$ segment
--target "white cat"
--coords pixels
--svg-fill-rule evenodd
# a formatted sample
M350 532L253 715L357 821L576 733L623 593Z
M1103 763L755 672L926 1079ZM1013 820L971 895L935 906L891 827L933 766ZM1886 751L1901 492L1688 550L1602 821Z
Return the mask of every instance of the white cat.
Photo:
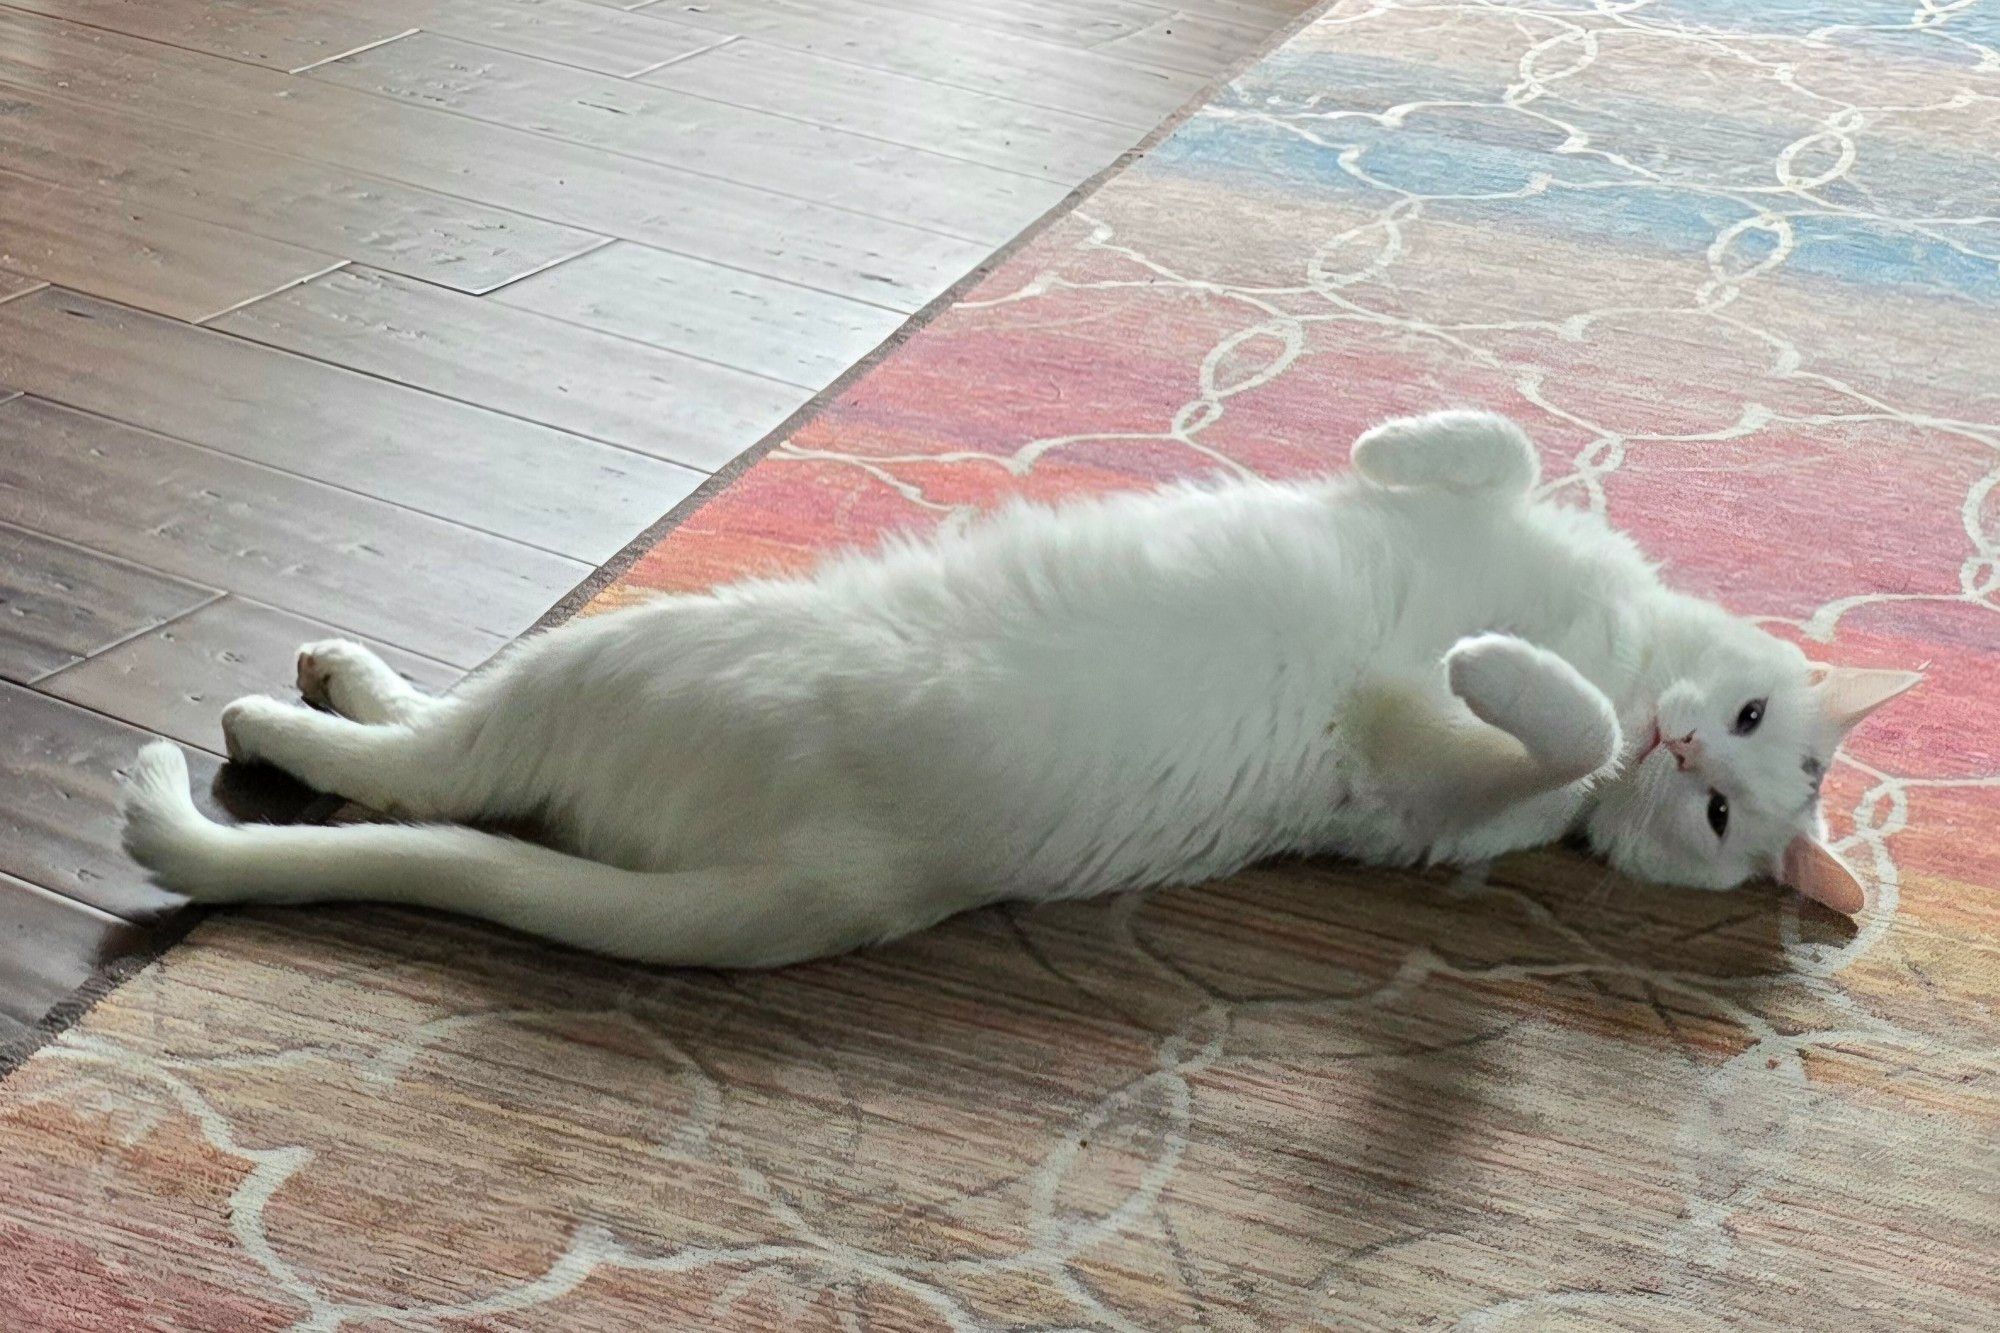
M1844 912L1863 905L1859 883L1818 840L1817 789L1839 739L1865 712L1916 682L1910 673L1813 669L1800 651L1707 603L1666 589L1630 541L1590 514L1536 501L1537 455L1518 427L1498 416L1458 411L1383 424L1357 442L1351 480L1193 487L1050 510L1019 505L963 532L835 560L804 580L751 582L581 621L526 641L443 698L421 697L365 648L333 641L301 651L300 689L329 713L252 696L224 713L230 752L413 823L326 827L218 826L195 810L181 753L163 741L143 751L126 791L126 847L166 885L205 902L377 899L463 911L596 951L673 964L763 967L885 940L997 898L1050 899L1210 879L1276 853L1331 853L1382 864L1473 861L1580 832L1616 866L1642 877L1715 890L1770 873ZM451 825L451 821L537 819L561 851Z

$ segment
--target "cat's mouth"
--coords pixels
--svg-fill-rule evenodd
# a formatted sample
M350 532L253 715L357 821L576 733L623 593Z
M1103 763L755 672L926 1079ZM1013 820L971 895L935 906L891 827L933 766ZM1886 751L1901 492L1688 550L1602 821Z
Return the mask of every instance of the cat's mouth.
M1652 724L1648 738L1644 744L1631 760L1630 767L1634 769L1663 744L1663 736L1656 718Z

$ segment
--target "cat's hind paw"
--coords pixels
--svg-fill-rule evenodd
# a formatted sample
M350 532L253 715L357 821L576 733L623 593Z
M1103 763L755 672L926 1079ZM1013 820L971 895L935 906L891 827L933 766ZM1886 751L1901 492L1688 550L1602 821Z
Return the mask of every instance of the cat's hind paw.
M301 645L297 655L296 676L299 693L307 704L365 724L395 720L414 691L393 669L369 648L349 640L331 639Z
M1531 441L1518 425L1504 416L1484 411L1454 410L1386 421L1364 433L1355 443L1351 458L1356 471L1369 481L1385 487L1526 495L1539 480L1539 459Z

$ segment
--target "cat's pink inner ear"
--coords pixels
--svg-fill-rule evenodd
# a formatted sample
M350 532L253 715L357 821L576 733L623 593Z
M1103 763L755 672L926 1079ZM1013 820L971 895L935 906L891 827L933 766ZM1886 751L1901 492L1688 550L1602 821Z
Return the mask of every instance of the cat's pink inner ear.
M1842 734L1855 726L1872 711L1914 687L1923 678L1918 672L1832 667L1820 674L1815 686L1822 713L1829 724Z
M1865 894L1858 879L1839 857L1816 839L1802 835L1794 838L1784 853L1779 875L1780 882L1838 912L1851 916L1860 912L1865 904Z

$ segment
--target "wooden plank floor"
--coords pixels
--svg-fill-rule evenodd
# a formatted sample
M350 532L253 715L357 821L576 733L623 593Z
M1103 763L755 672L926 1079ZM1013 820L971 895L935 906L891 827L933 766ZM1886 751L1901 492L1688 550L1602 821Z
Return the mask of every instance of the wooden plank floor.
M1308 6L1309 0L701 0L0 0L0 1046L19 1039L109 952L135 946L173 901L149 888L116 848L115 773L150 732L195 748L204 784L220 771L218 710L238 693L288 689L294 646L331 633L364 638L424 687L445 687L522 631L576 582L1239 58ZM283 815L311 798L287 783L238 775L205 796L222 807Z

